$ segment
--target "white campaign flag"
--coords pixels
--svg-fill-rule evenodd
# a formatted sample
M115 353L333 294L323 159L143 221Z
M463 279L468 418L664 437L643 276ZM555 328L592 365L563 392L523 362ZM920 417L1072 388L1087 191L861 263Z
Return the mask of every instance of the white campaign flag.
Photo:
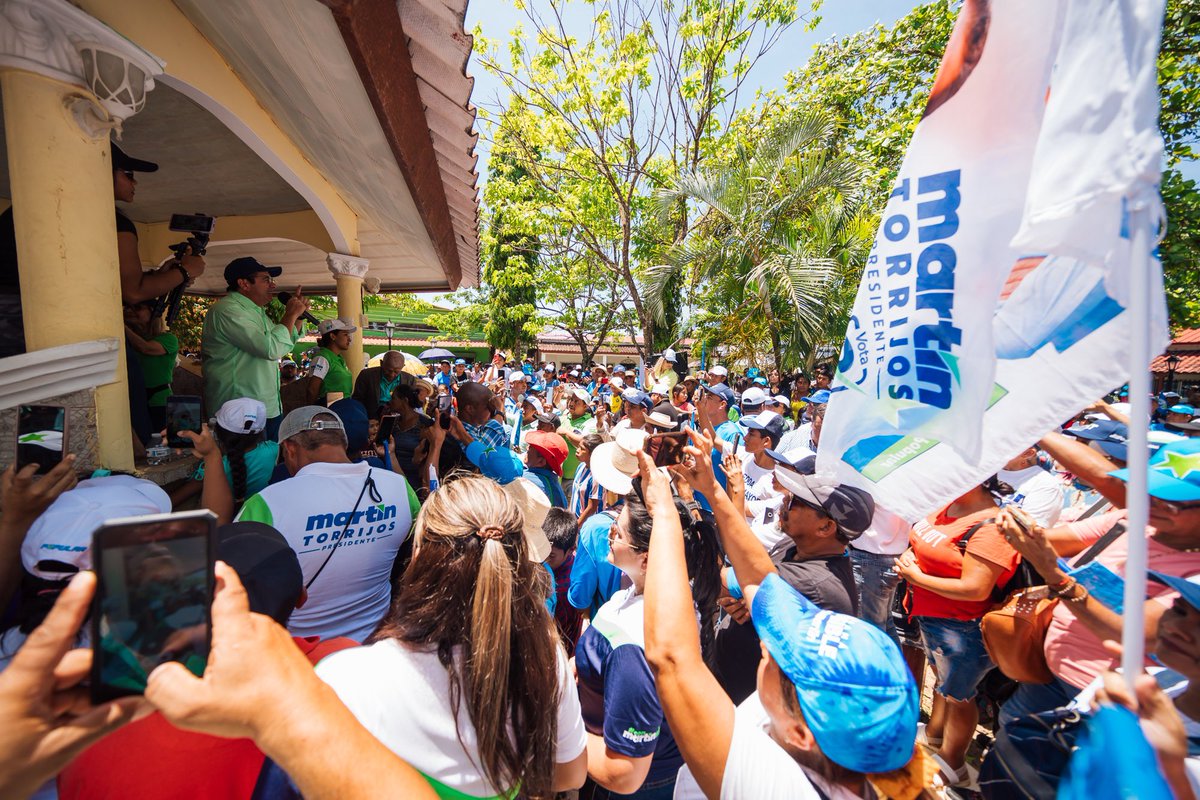
M1103 153L1117 152L1130 130L1155 129L1156 93L1151 103L1124 97L1119 101L1134 117L1151 108L1150 119L1107 126L1107 139L1085 143L1069 135L1081 123L1062 120L1060 112L1079 115L1106 98L1086 95L1087 85L1060 86L1085 56L1099 75L1111 74L1090 42L1080 50L1081 26L1065 27L1066 0L1013 0L991 3L966 1L963 5L924 116L913 137L860 285L820 441L818 469L871 491L878 503L912 521L942 506L1004 465L1010 458L1108 390L1128 380L1129 314L1105 284L1107 273L1130 261L1128 232L1121 216L1097 211L1094 231L1072 230L1070 236L1110 242L1104 258L1088 252L1087 246L1028 248L1013 241L1029 205L1058 234L1066 228L1055 214L1068 207L1053 196L1056 183L1038 172L1045 163L1075 162L1071 186L1078 210L1102 195L1087 190L1083 172L1104 175ZM1103 50L1110 59L1129 51L1119 42ZM1155 288L1161 305L1161 270L1154 261ZM1081 94L1055 104L1056 92ZM1049 90L1056 57L1055 89ZM1095 81L1092 89L1112 95Z

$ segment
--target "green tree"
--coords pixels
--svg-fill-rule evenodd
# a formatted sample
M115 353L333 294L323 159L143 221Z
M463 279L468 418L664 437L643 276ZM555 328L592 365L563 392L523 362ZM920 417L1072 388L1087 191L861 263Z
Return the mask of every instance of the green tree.
M729 162L675 180L657 196L665 214L683 200L698 202L706 212L685 241L667 250L667 262L648 271L646 301L657 315L663 314L662 289L681 272L688 272L693 283L716 281L740 301L729 313L745 318L760 314L766 324L774 366L784 369L786 353L793 360L826 340L831 317L827 302L861 263L873 232L860 214L861 171L848 159L831 151L837 128L829 117L819 112L801 112L761 137L752 150L740 145Z
M694 0L678 3L649 0L615 0L583 6L564 0L519 3L533 29L532 36L516 30L506 60L476 31L478 63L505 83L510 98L498 120L495 140L510 143L513 156L528 171L525 180L552 203L528 209L527 220L557 229L556 239L587 252L587 263L615 276L637 321L645 357L655 340L656 319L644 303L639 279L646 264L638 261L637 235L652 212L650 194L681 168L696 167L738 104L739 92L752 66L778 39L779 33L796 19L796 0ZM516 191L492 193L497 202L520 201ZM591 9L579 36L570 22ZM546 237L538 229L538 239L545 247Z

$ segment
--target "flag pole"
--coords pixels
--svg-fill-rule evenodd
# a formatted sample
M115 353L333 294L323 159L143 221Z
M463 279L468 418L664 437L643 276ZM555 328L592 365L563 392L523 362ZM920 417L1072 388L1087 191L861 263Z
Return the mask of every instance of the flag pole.
M1128 547L1125 572L1122 671L1132 692L1134 679L1142 672L1144 660L1147 551L1146 526L1148 522L1148 504L1147 479L1150 376L1149 372L1150 306L1148 269L1150 253L1149 225L1151 217L1148 204L1130 198L1130 222L1131 237L1130 292L1131 340L1129 373L1130 421L1127 445L1128 457L1127 507Z

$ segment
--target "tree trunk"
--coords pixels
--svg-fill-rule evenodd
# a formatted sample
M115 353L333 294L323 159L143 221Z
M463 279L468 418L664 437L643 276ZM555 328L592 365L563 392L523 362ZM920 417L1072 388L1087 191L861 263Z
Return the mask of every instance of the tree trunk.
M782 346L778 328L776 315L773 308L773 303L768 291L765 296L765 308L768 321L768 329L770 333L772 346L773 367L781 373L783 373L782 359Z

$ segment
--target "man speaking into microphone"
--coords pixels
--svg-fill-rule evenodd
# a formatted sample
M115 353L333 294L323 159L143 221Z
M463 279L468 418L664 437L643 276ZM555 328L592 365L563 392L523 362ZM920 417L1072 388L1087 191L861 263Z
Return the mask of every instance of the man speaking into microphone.
M275 440L282 417L278 360L292 350L302 331L300 320L307 315L309 304L298 287L295 296L287 298L282 322L276 325L263 310L271 301L276 279L283 270L277 266L264 266L251 256L232 260L223 271L228 293L209 308L204 321L202 343L207 413L213 414L228 400L245 397L256 399L265 404L268 418L265 434Z

